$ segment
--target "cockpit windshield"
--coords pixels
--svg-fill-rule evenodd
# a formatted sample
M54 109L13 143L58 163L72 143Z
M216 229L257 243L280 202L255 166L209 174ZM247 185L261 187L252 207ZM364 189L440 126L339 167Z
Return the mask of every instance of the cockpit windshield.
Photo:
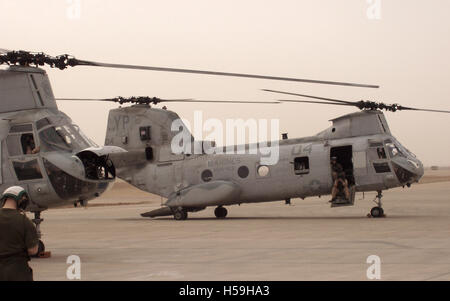
M83 134L79 127L73 124L65 124L67 125L54 126L48 127L39 132L39 136L41 145L41 152L61 151L70 152L75 151L79 151L96 145L89 139Z
M390 140L386 140L385 143L391 158L398 157L396 156L406 157L406 155L400 150L401 149L397 146L398 145Z
M399 141L395 139L396 146L397 144L398 146L398 147L402 152L403 153L411 156L415 158L416 158L416 155L413 153L399 142Z

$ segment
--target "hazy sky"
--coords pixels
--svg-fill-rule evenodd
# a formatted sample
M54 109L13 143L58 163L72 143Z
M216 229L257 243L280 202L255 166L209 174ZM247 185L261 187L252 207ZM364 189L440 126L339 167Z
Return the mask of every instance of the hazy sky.
M417 0L381 0L381 19L369 19L367 11L376 0L299 0L293 1L239 0L140 1L98 0L0 0L0 48L42 51L54 55L69 53L81 59L108 62L224 71L379 84L381 89L370 89L195 75L82 67L64 71L48 70L56 97L103 97L148 95L164 98L190 98L220 100L273 100L278 96L258 90L264 88L352 100L367 99L423 108L450 109L450 0L421 1ZM194 109L203 110L205 118L280 118L280 132L288 132L291 138L312 135L329 126L328 120L356 110L352 108L302 104L285 104L273 106L243 105L170 104L169 108L177 112L184 118L192 120ZM408 112L386 113L393 134L427 165L450 165L450 114ZM103 144L108 111L116 105L101 103L75 103L59 102L60 109L67 113L96 143Z

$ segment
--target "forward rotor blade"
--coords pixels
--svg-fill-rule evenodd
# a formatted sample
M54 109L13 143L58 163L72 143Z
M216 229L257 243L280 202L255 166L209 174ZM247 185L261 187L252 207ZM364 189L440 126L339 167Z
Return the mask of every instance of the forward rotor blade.
M0 65L5 63L9 64L32 65L40 66L47 65L53 68L58 68L62 70L66 69L67 67L82 66L90 66L110 68L131 69L170 72L185 73L209 75L250 78L274 80L299 82L334 85L359 87L372 88L379 88L379 85L374 85L354 83L316 80L295 78L251 74L201 70L161 67L137 65L117 64L97 62L83 60L79 60L74 57L67 54L61 55L54 57L48 55L44 53L40 53L24 51L10 51L0 56Z
M425 109L414 108L408 107L399 106L397 109L398 110L409 110L420 111L431 112L446 113L450 113L450 111L442 110Z
M355 105L355 102L339 100L337 99L327 98L314 96L301 94L288 92L274 90L266 89L262 89L262 91L264 91L274 93L290 95L304 97L315 99L323 100L332 102L343 103L351 105Z
M379 88L378 85L361 84L355 83L341 82L329 81L315 80L285 77L272 76L249 74L214 71L210 71L189 69L172 68L164 67L147 66L135 65L115 64L96 62L80 60L77 60L78 65L112 68L131 69L142 70L161 71L166 72L189 73L194 74L213 75L220 76L239 77L285 81L303 82L308 83L323 84L369 88Z
M119 98L75 98L55 98L56 100L73 101L105 101L118 102L119 100ZM154 99L157 100L159 102L181 102L194 100L192 99Z

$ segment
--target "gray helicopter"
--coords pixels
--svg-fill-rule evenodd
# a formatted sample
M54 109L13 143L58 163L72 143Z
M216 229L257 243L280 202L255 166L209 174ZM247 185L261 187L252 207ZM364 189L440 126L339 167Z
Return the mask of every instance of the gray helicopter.
M385 217L381 199L383 190L410 185L419 181L424 172L423 164L392 135L382 109L391 111L404 110L421 110L397 105L388 105L371 102L351 102L329 99L325 102L293 100L279 100L287 102L299 102L354 106L359 107L361 111L334 118L329 128L311 137L289 139L285 136L281 141L265 143L265 147L274 144L279 148L279 161L272 165L262 163L265 152L260 151L255 154L227 154L225 149L211 152L212 143L199 141L203 152L197 155L188 149L183 152L174 153L170 142L187 129L182 126L173 131L173 124L179 122L179 116L174 112L149 106L164 101L156 98L137 97L128 99L123 98L103 99L122 103L131 102L135 105L110 110L105 145L118 146L127 150L125 154L112 154L111 158L116 166L118 176L139 189L167 198L163 207L143 214L144 218L173 215L176 220L185 220L189 212L196 212L211 206L215 207L216 218L225 218L227 214L226 206L260 202L284 201L289 204L292 198L330 195L335 184L330 163L331 158L335 158L342 167L349 195L344 197L342 193L330 203L332 207L350 206L354 204L356 192L376 191L375 205L370 212L370 217ZM259 150L259 145L244 145L245 150L255 147ZM317 97L306 95L300 95L304 97ZM269 90L278 93L287 92Z
M146 97L91 99L64 99L69 100L86 100L113 101L122 105L128 103L133 105L110 110L109 114L105 145L116 146L126 149L128 153L111 155L119 177L137 188L163 197L167 199L161 208L142 214L143 217L173 216L177 220L186 220L189 212L196 212L211 206L215 207L216 218L225 218L227 214L226 206L260 202L284 201L289 205L292 198L330 195L337 188L336 196L331 202L331 207L353 206L356 192L376 191L375 205L368 215L376 218L385 216L382 204L382 191L397 187L405 187L418 182L424 173L423 163L392 135L383 110L392 112L408 110L446 113L450 111L422 109L407 107L396 104L387 104L370 101L348 101L273 90L264 91L316 99L306 100L281 99L277 102L293 102L356 107L361 111L334 118L330 127L311 137L288 139L286 134L282 140L253 145L235 146L230 149L258 149L256 154L228 154L226 148L216 149L210 141L195 141L176 113L165 108L159 109L151 106L174 101L199 102L195 100L168 100ZM273 144L278 147L279 159L276 164L263 164L264 153L260 150ZM187 134L191 143L181 152L173 150L173 140L182 133ZM330 162L334 158L343 169L340 173L341 182L335 178ZM192 152L192 146L197 144L202 149L201 153ZM345 85L375 88L378 86L338 83ZM155 67L132 67L143 69Z
M1 162L0 183L0 192L13 185L19 185L25 188L30 199L30 203L27 210L35 214L33 221L36 226L39 238L41 238L40 225L42 221L41 212L49 208L71 204L78 204L85 205L90 200L96 198L112 186L116 176L114 164L108 157L111 153L126 152L119 147L113 146L99 147L87 137L83 133L79 127L64 113L58 110L49 80L44 70L24 64L12 64L7 68L0 71L0 158ZM6 58L8 51L0 55L0 63L9 62ZM39 254L43 254L46 246L39 240Z

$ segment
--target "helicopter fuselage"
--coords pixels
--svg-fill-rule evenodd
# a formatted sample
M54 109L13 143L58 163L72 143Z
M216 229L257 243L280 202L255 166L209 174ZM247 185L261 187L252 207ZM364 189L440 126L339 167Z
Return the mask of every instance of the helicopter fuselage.
M69 204L82 203L97 197L111 186L115 178L115 169L112 163L108 158L109 153L123 150L116 147L99 147L83 134L79 127L65 114L58 110L48 78L45 72L38 68L12 66L5 70L0 70L0 164L1 168L0 179L0 192L13 185L18 185L25 188L31 200L28 210L36 212L50 208Z
M277 145L279 157L275 164L263 164L261 148L256 154L228 154L222 150L209 154L174 153L171 147L171 141L178 133L171 131L171 124L179 118L177 114L170 111L155 109L145 105L136 105L110 111L105 145L114 145L128 149L129 153L119 154L112 158L118 170L118 176L138 188L168 198L164 205L170 208L182 208L188 211L197 211L209 206L221 206L244 203L273 201L326 195L330 195L333 182L330 161L330 157L337 157L337 161L343 166L349 184L355 191L380 191L417 182L423 174L423 165L415 156L398 142L392 135L382 112L376 111L364 111L343 116L332 120L333 124L330 128L314 136L303 138L282 140L266 146ZM142 129L146 129L152 133L143 139ZM251 150L253 145L247 145L240 149Z

